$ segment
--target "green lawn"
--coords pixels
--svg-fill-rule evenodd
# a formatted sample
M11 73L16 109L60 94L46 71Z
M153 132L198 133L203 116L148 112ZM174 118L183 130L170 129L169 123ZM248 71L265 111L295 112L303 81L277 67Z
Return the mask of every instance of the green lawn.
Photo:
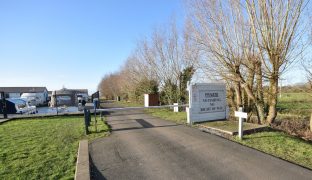
M94 133L93 127L90 128L91 134L87 136L84 135L84 124L82 116L65 116L61 117L57 117L19 120L11 121L0 125L0 179L73 179L74 177L78 144L79 140L87 138L90 139L107 135L108 127L102 122L100 122L99 129L100 133Z
M288 135L282 132L262 132L249 135L245 135L243 141L236 139L238 138L233 138L233 140L242 144L259 150L267 153L281 158L301 165L312 169L312 144L301 139L294 137Z
M171 109L165 108L163 109L146 109L145 111L153 116L158 117L162 119L173 121L179 124L185 124L187 122L186 113L187 112L173 112L173 110Z

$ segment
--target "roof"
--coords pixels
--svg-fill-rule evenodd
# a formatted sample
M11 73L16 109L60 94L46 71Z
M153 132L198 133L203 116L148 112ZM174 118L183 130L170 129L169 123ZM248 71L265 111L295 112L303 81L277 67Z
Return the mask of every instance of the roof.
M55 93L55 92L60 95L63 94L75 94L79 93L84 94L88 94L88 89L71 89L63 88L61 89L56 91L52 91L52 95L56 94Z
M31 93L42 92L47 91L47 88L45 87L0 87L0 92L11 93Z

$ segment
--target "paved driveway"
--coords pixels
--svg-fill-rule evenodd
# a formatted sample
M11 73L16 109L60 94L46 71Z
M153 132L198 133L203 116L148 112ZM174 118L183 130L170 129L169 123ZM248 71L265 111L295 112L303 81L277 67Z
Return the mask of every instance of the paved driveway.
M112 126L113 132L110 137L98 139L90 144L90 153L93 164L91 168L93 179L196 179L295 179L299 180L308 179L312 179L312 171L273 157L230 141L219 137L202 132L196 129L162 120L143 113L142 111L134 110L130 111L121 111L113 113L108 117L108 123Z

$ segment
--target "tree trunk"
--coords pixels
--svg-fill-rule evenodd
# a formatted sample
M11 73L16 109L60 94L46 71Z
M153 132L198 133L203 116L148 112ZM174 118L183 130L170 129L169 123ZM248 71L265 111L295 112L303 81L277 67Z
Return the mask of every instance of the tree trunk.
M262 74L261 63L259 60L255 65L255 69L256 87L256 92L257 90L256 99L257 99L256 106L257 110L258 122L259 124L263 124L265 123L265 119L264 102L263 89Z
M259 102L255 104L255 105L257 109L258 123L259 124L265 124L265 119L264 104Z
M236 84L235 82L234 90L235 88L236 102L236 109L237 111L239 107L242 107L242 100L241 87L239 82L237 82Z
M248 72L247 79L246 83L247 83L251 90L252 92L254 88L255 71L255 69L256 65L254 63L250 63L250 65L249 65L247 70ZM252 112L254 103L250 97L248 95L247 97L246 102L247 108L245 109L248 109L248 112Z
M270 85L268 95L268 100L269 110L267 120L268 123L271 124L273 123L277 115L277 111L276 108L277 104L278 86L278 77L277 75L273 75L270 80Z
M228 93L227 93L229 105L231 109L231 113L232 112L236 111L236 104L235 99L235 95L234 91L236 91L231 87L230 89L229 87Z
M310 123L310 130L312 133L312 114L311 112Z

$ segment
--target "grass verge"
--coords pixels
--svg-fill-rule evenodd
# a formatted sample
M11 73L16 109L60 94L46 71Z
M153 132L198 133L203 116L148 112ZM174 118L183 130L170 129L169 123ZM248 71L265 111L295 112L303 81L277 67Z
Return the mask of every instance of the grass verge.
M165 108L163 109L146 109L145 111L153 116L158 117L162 119L173 121L179 124L185 124L187 120L186 116L186 112L173 112L173 110L171 109Z
M96 134L92 127L90 127L91 134L87 136L84 133L84 121L82 116L65 116L61 117L53 117L11 121L0 125L0 179L73 179L74 177L78 144L79 140L87 138L91 140L95 138L107 135L108 128L105 124L99 125L100 132Z
M122 107L143 107L144 105L145 104L141 104L134 102L120 101L115 101L114 104Z
M202 125L206 126L223 130L233 132L237 132L238 130L238 121L232 121L227 120L223 121L216 121L200 123L200 125ZM260 126L256 124L246 123L244 121L243 126L243 130L247 130L257 128Z
M263 132L247 135L245 135L243 140L239 140L236 136L233 140L239 143L244 145L264 152L272 155L309 168L312 169L312 144L299 138L293 137L286 134L282 132L273 131L269 132Z

